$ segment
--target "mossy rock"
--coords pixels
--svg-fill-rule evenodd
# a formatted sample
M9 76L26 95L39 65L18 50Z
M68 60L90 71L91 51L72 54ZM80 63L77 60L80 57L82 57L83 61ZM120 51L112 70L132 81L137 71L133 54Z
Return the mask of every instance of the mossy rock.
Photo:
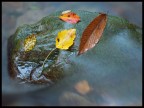
M141 28L137 27L137 26L130 23L126 20L122 18L117 17L108 15L108 19L106 27L102 36L99 42L95 47L83 54L79 56L77 56L78 49L81 37L84 30L93 19L99 15L99 13L76 10L71 10L76 13L80 16L81 20L78 24L71 24L64 22L58 18L62 11L59 11L49 15L49 16L43 18L35 24L26 24L22 26L17 28L16 32L9 38L8 43L9 72L11 77L15 79L19 79L20 81L24 81L32 83L48 83L57 81L65 77L74 73L83 72L89 72L90 75L91 73L94 79L95 73L99 73L103 74L106 72L113 73L122 71L126 73L130 71L139 72L143 71L142 70L142 32ZM59 31L66 29L70 29L71 28L76 28L76 37L74 45L68 50L57 50L53 53L52 53L50 57L47 61L44 69L44 73L41 78L36 77L41 74L42 63L50 51L55 48L55 39ZM37 41L35 47L31 51L27 52L24 51L24 39L31 34L35 34ZM33 73L31 76L31 72Z

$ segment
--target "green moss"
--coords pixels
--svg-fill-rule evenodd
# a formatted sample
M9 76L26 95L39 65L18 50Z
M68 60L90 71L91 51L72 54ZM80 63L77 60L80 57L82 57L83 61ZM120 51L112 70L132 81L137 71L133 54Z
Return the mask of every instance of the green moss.
M80 16L81 20L78 24L71 24L61 21L58 17L62 11L55 12L46 17L42 18L41 20L34 24L29 25L27 24L22 26L17 29L15 33L10 40L8 44L11 44L11 48L12 48L11 52L9 56L15 60L9 60L10 64L17 64L21 61L21 65L16 65L18 69L22 66L25 66L24 62L31 62L32 68L36 67L38 64L42 64L42 62L50 51L55 48L55 39L58 32L64 29L76 28L76 37L75 42L71 49L67 51L60 50L55 52L51 56L47 61L47 65L44 70L44 75L49 79L53 81L63 78L65 74L69 73L73 73L83 71L89 69L90 73L93 69L93 71L115 71L121 68L127 72L128 70L124 64L128 64L128 66L132 66L133 59L137 58L137 64L141 65L140 58L142 56L137 56L143 51L141 50L142 44L142 37L141 28L129 23L128 21L122 18L117 17L108 15L108 19L107 24L102 37L99 42L95 47L84 54L80 56L76 56L76 55L80 41L81 36L84 30L88 25L98 14L98 13L84 11L76 10L71 10L76 13ZM25 38L31 34L36 34L37 41L34 49L29 52L24 52L23 47L23 43ZM68 63L66 63L65 58L69 59L71 61ZM126 54L130 54L134 54L126 58ZM108 63L109 68L106 66L105 68L105 63ZM18 74L23 74L20 72L15 72ZM58 63L63 64L58 66L57 65ZM134 67L138 70L138 67ZM74 64L72 66L71 62ZM28 68L25 69L28 71ZM69 65L67 68L67 64Z

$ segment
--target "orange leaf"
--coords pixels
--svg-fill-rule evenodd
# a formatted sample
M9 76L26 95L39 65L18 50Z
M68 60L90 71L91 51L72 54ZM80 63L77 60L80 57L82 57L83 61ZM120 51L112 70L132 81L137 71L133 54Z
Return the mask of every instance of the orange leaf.
M82 37L80 43L78 55L79 55L94 47L99 40L102 35L103 32L106 25L107 19L107 15L105 14L101 14L93 20L87 27L84 31L82 35Z
M86 94L92 90L92 88L91 88L86 80L83 80L79 82L75 85L75 88L79 93L84 95L85 94Z
M75 24L80 21L80 17L76 14L73 12L67 11L69 12L65 12L67 13L63 12L65 14L63 14L60 16L59 17L60 19L66 22L73 24Z

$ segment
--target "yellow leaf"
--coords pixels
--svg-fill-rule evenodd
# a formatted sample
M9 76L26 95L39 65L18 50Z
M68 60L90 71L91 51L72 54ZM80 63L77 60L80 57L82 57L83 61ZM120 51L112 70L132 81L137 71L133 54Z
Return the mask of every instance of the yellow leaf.
M70 29L68 30L64 30L59 32L57 37L56 38L56 48L62 49L66 49L65 50L69 48L69 47L73 45L75 37L76 37L76 29Z
M27 37L26 38L24 41L24 49L25 51L29 51L33 49L36 43L36 38L34 34L30 35Z

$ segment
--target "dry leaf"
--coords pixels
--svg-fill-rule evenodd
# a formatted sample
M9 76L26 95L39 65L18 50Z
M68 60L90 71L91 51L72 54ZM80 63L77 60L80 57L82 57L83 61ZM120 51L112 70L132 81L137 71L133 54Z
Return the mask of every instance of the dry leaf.
M87 27L84 31L82 35L82 37L80 43L78 55L79 55L94 47L95 45L99 40L102 35L103 32L106 25L107 19L107 15L105 14L101 14L93 20Z
M57 37L56 38L56 48L62 49L66 49L65 50L69 48L69 47L73 45L75 37L76 37L76 29L70 29L68 30L64 30L59 32Z
M27 37L26 38L24 41L24 49L25 51L29 51L33 49L36 43L36 38L34 34L30 35Z
M73 12L66 11L62 12L62 15L58 17L60 18L60 19L66 22L73 24L75 24L80 21L80 17L76 14Z
M65 10L67 11L63 11L62 14L65 14L71 12L71 10Z
M87 81L85 80L78 82L75 86L75 88L79 93L84 95L85 94L86 94L92 90L89 85Z

